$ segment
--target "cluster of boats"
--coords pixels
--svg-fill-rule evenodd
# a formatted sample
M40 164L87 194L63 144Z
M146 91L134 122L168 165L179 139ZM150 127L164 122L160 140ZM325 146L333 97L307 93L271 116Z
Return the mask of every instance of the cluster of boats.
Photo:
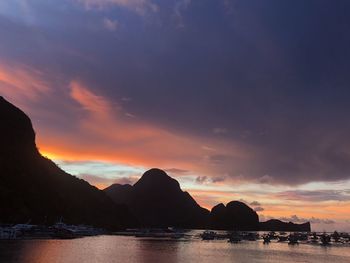
M292 232L288 234L286 232L282 232L276 233L277 232L262 233L260 234L256 232L242 232L236 231L230 232L220 233L213 231L206 230L200 235L203 240L218 240L227 239L231 243L238 243L242 241L255 241L262 240L264 244L268 244L272 241L279 242L287 242L291 245L299 244L300 242L305 243L318 244L327 246L333 244L350 244L350 235L347 233L339 233L336 231L333 233L315 233L317 232L310 233L306 233Z
M37 225L27 224L5 225L0 225L0 240L23 239L46 239L50 238L57 239L70 239L82 237L87 236L92 236L99 235L104 233L104 229L98 229L91 226L83 225L68 225L62 222L59 222L54 225L50 226Z
M115 232L112 234L116 235L129 236L133 236L139 238L162 238L169 239L167 238L176 239L182 238L186 236L186 231L182 229L177 229L169 227L170 228L155 228L135 229L129 229L125 231L121 232Z
M280 232L268 232L263 233L234 231L230 232L218 232L207 230L200 234L201 240L227 240L231 243L239 243L243 241L256 241L261 240L265 244L272 242L284 242L293 245L301 243L318 244L326 246L333 244L346 244L350 245L350 234L346 233L339 233L336 231L332 233L318 233L316 232L310 233L290 232L292 233ZM26 224L6 225L0 225L0 240L23 239L46 239L50 238L57 239L70 239L88 236L94 236L104 234L108 234L104 230L85 225L68 225L61 221L51 226L47 226ZM131 229L121 232L111 233L116 235L133 236L139 238L167 238L176 239L183 238L190 235L185 230L172 228L164 228L162 229Z

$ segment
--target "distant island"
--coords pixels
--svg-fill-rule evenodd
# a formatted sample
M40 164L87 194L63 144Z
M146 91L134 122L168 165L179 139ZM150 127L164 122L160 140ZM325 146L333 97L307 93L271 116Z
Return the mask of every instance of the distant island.
M53 224L60 218L71 224L87 224L111 230L117 230L134 227L147 227L158 228L171 226L184 228L256 231L260 230L269 231L300 231L307 232L311 231L310 223L301 224L287 223L277 220L270 220L266 222L259 222L259 216L254 210L242 202L236 201L229 202L226 206L222 204L218 204L209 211L197 204L188 192L182 191L178 182L159 169L152 169L144 173L140 180L133 185L124 185L114 184L102 191L82 180L65 172L50 160L40 154L35 143L35 134L31 121L27 115L0 96L0 119L1 123L0 136L0 223L21 223L30 221L37 224Z

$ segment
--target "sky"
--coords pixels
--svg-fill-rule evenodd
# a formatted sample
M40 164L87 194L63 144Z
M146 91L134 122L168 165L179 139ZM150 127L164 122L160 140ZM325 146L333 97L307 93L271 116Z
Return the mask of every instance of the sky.
M255 209L263 221L273 217L298 223L311 220L314 230L350 230L350 91L349 87L350 75L350 0L312 0L305 1L271 0L8 0L2 0L0 4L0 95L21 108L31 117L36 132L38 148L42 154L52 159L63 169L102 189L114 183L134 184L148 168L160 167L180 182L183 189L189 192L200 205L209 209L220 202L226 203L232 200L241 200Z

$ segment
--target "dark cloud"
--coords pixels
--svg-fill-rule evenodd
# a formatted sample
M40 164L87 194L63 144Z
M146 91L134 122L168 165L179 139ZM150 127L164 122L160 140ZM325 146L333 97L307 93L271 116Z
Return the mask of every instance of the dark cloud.
M246 152L244 158L219 152L210 154L199 161L201 165L210 165L211 173L226 174L233 179L240 176L246 180L264 183L299 184L315 181L336 181L350 178L350 145L348 141L350 126L348 120L350 93L349 89L350 43L350 2L325 0L295 1L261 0L209 1L141 1L142 6L109 5L103 8L92 9L71 0L53 1L38 0L27 4L27 9L20 8L15 1L0 5L0 60L5 62L14 61L48 73L48 78L59 98L68 91L64 88L73 79L80 79L90 84L98 93L117 102L130 97L124 105L125 111L141 120L177 132L199 137L221 139L229 144L239 142L239 151ZM51 106L68 118L69 109L65 109L57 103ZM69 129L64 121L51 127Z
M313 202L332 201L350 201L350 190L316 190L312 191L294 190L292 191L288 191L277 193L275 196L278 198L289 200L311 201Z
M213 176L212 178L211 176L211 181L214 183L218 183L223 182L228 178L225 176Z
M262 207L255 207L254 210L256 212L260 212L266 210Z
M206 183L211 180L206 176L199 176L197 177L196 178L196 182L200 184Z
M258 201L254 201L249 204L252 206L261 206L261 202L260 204Z
M216 183L221 183L225 181L227 179L226 176L217 176L213 175L211 176L197 176L196 178L196 182L200 184L211 183L215 184Z

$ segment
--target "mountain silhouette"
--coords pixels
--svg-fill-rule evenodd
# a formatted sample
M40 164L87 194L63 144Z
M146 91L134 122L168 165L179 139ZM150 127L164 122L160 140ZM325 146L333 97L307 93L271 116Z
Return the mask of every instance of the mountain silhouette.
M182 191L178 182L169 176L162 170L154 168L144 173L140 179L133 185L122 185L116 184L109 187L104 190L116 203L128 205L133 213L136 215L142 225L146 227L166 227L171 226L189 228L202 228L206 227L209 213L209 211L199 206L189 193Z
M251 208L242 202L236 201L230 201L226 206L222 203L217 205L213 207L210 213L210 228L214 229L223 230L243 230L248 231L259 230L259 218L256 212Z
M232 230L255 231L259 230L270 231L308 231L310 228L310 223L300 224L287 223L277 220L271 220L267 222L259 223L259 216L254 210L244 203L239 201L231 201L226 206L221 203L213 207L210 212L199 206L189 193L182 191L178 182L159 169L153 168L143 174L141 178L133 185L128 185L114 184L103 190L107 193L116 204L126 204L136 216L143 227L166 227L171 226L189 228L207 228L219 230Z
M136 220L125 205L116 205L104 192L99 190L85 181L77 178L66 173L50 160L40 154L35 143L35 135L30 118L19 109L0 96L0 120L1 124L0 137L0 223L21 223L29 221L33 223L50 224L62 217L65 222L76 224L90 224L112 229L117 229L136 224Z
M29 221L39 224L52 224L62 217L65 222L75 224L89 224L110 229L118 229L137 226L152 227L166 227L171 226L189 228L207 228L231 230L300 231L310 231L310 223L300 224L287 223L277 220L271 220L259 223L258 214L242 202L232 201L226 205L220 204L214 207L211 212L199 206L189 193L182 191L178 182L159 169L152 169L144 173L140 180L133 185L124 185L114 184L102 191L83 180L70 175L59 168L55 163L41 155L36 147L34 130L30 119L26 114L0 96L0 120L1 124L0 137L0 223L21 223Z
M311 226L310 222L308 222L301 224L297 224L290 222L284 222L280 220L274 219L272 219L265 222L260 222L260 230L263 231L291 231L306 232L310 232L311 230Z

